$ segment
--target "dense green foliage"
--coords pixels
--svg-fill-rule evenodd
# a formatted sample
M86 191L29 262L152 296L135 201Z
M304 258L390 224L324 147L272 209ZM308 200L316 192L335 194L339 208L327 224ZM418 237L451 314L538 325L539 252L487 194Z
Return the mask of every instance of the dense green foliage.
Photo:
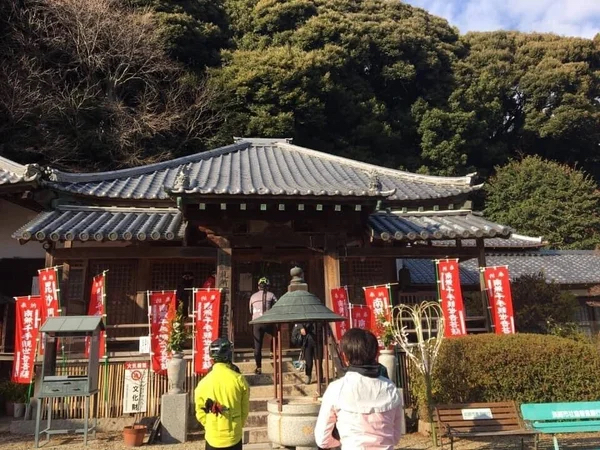
M520 332L533 333L549 333L550 329L557 330L556 324L566 324L574 320L574 315L579 306L576 297L571 292L562 290L557 283L547 283L543 273L524 275L514 280L511 284L516 329Z
M600 397L600 380L597 376L600 366L600 355L594 345L554 336L518 333L514 335L504 335L482 334L444 340L440 349L433 376L433 397L436 404L503 401L514 400L518 402L543 402L595 400ZM416 375L412 388L421 407L424 403L424 387L421 379Z
M24 0L0 3L0 153L23 162L38 161L76 168L105 168L134 165L230 143L232 136L290 136L297 144L387 166L443 175L461 175L474 170L486 176L518 154L533 154L583 168L597 178L600 139L600 36L594 40L512 32L472 33L461 36L446 21L404 3L373 0ZM126 67L133 77L111 77L115 67ZM200 110L204 114L202 125L190 131ZM208 87L201 81L207 72L214 78ZM135 53L125 45L136 41ZM198 92L211 92L198 100Z
M485 213L488 218L512 226L522 233L534 236L542 236L555 248L594 248L600 239L600 196L595 182L581 171L550 161L544 160L537 155L509 162L506 166L498 168L495 174L486 185L487 196Z

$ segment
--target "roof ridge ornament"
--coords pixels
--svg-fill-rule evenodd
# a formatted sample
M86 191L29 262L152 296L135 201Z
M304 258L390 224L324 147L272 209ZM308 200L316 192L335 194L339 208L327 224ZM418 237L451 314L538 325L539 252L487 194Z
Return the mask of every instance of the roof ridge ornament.
M176 192L183 192L189 188L189 183L190 163L181 166L179 170L174 181L171 191Z

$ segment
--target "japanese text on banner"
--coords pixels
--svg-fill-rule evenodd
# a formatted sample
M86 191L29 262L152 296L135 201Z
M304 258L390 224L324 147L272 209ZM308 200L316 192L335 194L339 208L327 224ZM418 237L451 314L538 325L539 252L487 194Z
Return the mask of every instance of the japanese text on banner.
M211 366L209 350L211 342L219 338L221 293L219 289L198 289L194 295L195 323L195 348L194 371L198 374L203 374L207 373Z
M93 316L99 316L103 317L105 312L104 294L105 292L105 274L100 274L93 278L88 309L88 315ZM98 358L103 358L105 355L105 331L100 331L99 342L99 353ZM86 348L85 353L86 357L89 357L89 349L90 341L89 343L89 336L86 340Z
M507 266L498 266L496 267L486 267L484 270L484 278L486 286L488 290L488 295L493 312L493 317L496 334L511 334L515 333L514 317L509 273Z
M436 262L440 299L445 321L445 337L454 337L466 335L465 313L460 283L459 266L458 259L449 259Z
M39 276L39 283L40 295L44 301L44 314L42 318L42 325L47 317L54 317L59 315L59 302L57 282L58 282L58 272L56 268L50 268L46 269L38 270Z
M334 312L339 315L346 318L347 320L335 323L335 328L336 338L338 342L348 329L350 324L350 318L348 294L346 287L339 287L337 288L331 289L331 297L333 309Z
M372 313L370 307L363 305L351 305L350 309L351 317L351 326L354 328L369 329L368 327L370 326Z
M375 333L378 329L377 320L380 315L385 315L386 320L390 320L390 309L389 290L387 286L382 286L378 287L365 287L364 289L366 305L371 309L372 313L370 319L371 321L368 329Z
M171 355L167 348L169 338L171 331L171 322L175 314L176 308L176 291L166 291L160 292L149 292L150 330L151 335L152 369L155 373L166 374L167 364Z
M31 384L35 362L37 342L43 307L43 299L39 296L33 297L16 297L15 344L12 375L11 380L15 383Z
M148 383L149 362L125 362L124 388L123 403L123 414L131 413L146 412Z

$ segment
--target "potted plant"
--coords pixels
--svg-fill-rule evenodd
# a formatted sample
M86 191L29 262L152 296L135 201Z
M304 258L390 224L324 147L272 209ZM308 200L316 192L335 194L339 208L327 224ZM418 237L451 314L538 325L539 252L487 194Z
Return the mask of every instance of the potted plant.
M25 415L27 396L29 385L27 384L21 384L10 381L6 381L2 383L2 393L5 400L5 408L7 416L12 416L15 418L19 418Z
M183 305L180 304L172 317L170 324L170 331L169 338L167 342L167 349L171 354L171 358L167 366L167 370L169 389L169 394L178 394L183 392L183 384L185 379L186 363L183 357L183 352L184 346L189 336L185 326L185 317L183 313Z
M388 317L384 314L379 314L377 317L377 334L382 345L382 348L378 357L378 362L386 368L389 377L394 383L396 382L397 362L393 346L395 345L395 338L392 324Z

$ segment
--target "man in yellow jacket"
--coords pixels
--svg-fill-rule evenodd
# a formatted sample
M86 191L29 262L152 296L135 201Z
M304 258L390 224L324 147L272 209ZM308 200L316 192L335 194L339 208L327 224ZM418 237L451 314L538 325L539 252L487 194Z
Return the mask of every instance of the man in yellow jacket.
M202 378L195 389L195 401L196 417L205 429L206 450L217 449L242 450L242 431L249 413L249 386L244 376L234 370L232 365L233 345L230 341L224 338L219 338L210 344L209 353L214 365L209 373Z

